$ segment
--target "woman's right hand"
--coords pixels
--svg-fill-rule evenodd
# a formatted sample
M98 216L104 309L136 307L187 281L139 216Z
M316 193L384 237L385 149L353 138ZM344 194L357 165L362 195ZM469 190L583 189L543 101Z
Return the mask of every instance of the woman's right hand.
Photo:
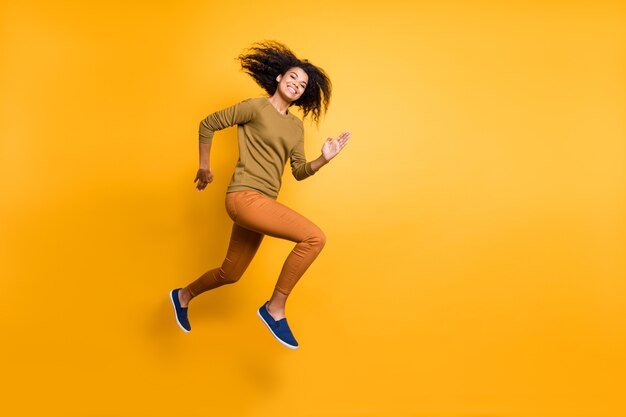
M196 191L202 191L207 185L213 181L213 174L210 168L206 169L198 169L196 176L193 183L196 183Z

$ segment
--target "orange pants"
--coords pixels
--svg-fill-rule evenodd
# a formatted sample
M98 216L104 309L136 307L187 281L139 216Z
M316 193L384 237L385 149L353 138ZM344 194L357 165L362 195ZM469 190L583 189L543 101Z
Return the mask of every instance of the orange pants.
M303 216L274 200L255 191L239 191L226 194L226 210L234 222L229 247L225 258L220 268L213 269L208 271L187 287L193 297L205 291L227 284L234 283L240 279L258 250L264 235L280 238L296 242L295 246L287 258L280 273L275 289L284 294L288 295L301 277L322 250L326 240L325 235L317 226Z

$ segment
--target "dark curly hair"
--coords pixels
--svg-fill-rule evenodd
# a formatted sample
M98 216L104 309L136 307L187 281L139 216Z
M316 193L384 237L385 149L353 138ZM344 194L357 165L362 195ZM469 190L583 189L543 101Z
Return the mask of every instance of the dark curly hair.
M271 96L275 93L278 83L275 78L279 75L284 75L290 68L299 67L308 75L309 79L304 92L300 98L292 103L302 109L304 118L310 114L313 120L318 124L323 111L327 111L331 95L332 85L330 80L325 71L306 60L297 58L291 50L281 43L274 41L262 41L254 44L238 57L244 72L248 74Z

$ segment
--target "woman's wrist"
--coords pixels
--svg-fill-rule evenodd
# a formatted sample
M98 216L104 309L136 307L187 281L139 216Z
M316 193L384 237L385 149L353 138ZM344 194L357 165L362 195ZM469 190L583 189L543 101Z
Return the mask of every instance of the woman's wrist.
M328 163L329 161L324 158L323 154L316 159L311 162L311 167L315 172Z

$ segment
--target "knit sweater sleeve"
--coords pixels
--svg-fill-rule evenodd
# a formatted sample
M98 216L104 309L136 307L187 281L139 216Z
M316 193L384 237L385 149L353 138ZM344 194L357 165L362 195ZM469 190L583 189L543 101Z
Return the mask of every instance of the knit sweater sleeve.
M302 138L293 149L290 158L290 163L293 176L296 180L300 181L309 177L315 174L315 173L311 167L311 163L306 161L304 150L304 138Z
M221 130L236 125L244 124L250 121L254 118L255 110L250 100L249 99L224 109L213 113L209 115L200 122L199 131L199 141L202 143L211 143L213 136L216 131Z

